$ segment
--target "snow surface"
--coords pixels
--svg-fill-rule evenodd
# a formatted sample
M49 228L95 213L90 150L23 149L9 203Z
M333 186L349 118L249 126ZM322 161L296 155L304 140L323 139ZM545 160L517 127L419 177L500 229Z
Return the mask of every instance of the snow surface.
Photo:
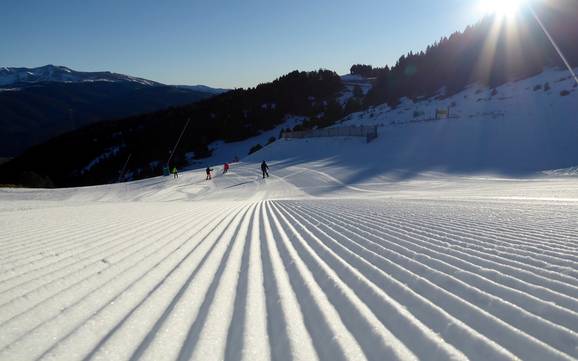
M116 146L107 149L101 154L92 160L84 167L80 170L81 174L86 172L90 170L90 169L104 160L111 157L112 156L117 155L121 148L120 146Z
M476 175L462 176L431 172L405 179L384 175L363 176L361 166L325 156L336 149L349 150L372 147L357 139L282 140L234 165L228 175L217 173L212 181L205 181L202 169L181 173L180 178L162 177L117 185L52 190L8 189L0 190L0 360L116 360L255 359L346 360L420 359L435 360L570 360L578 357L578 179L571 177L509 178ZM270 179L261 180L258 167L261 157L273 156Z
M242 141L227 143L221 140L210 143L208 146L212 153L211 157L200 159L193 159L194 153L187 154L189 160L190 168L196 168L210 166L221 166L226 162L231 163L247 156L251 148L258 144L264 147L268 146L268 142L270 138L275 138L275 142L278 140L282 130L289 128L290 129L308 119L302 116L287 116L281 124L269 130L261 132L260 134Z
M342 120L348 124L376 124L381 126L402 125L411 123L435 120L436 109L450 109L450 118L463 120L470 119L477 120L502 119L506 121L521 121L532 122L537 119L555 122L565 119L570 119L574 121L578 118L578 90L577 85L567 69L547 69L539 75L518 81L505 84L494 89L490 89L476 84L469 86L466 90L447 97L443 96L444 90L440 90L438 96L415 101L406 98L402 99L401 104L393 109L386 104L374 107L369 110L352 114ZM550 90L545 90L544 84L549 86ZM569 95L560 95L565 90ZM424 115L416 116L415 111Z
M367 94L372 87L371 80L362 76L353 74L341 75L341 79L344 85L344 88L337 99L339 104L344 107L347 103L354 95L354 90L355 86L359 86L363 93L363 94Z
M458 174L470 173L499 174L510 176L532 176L559 170L555 175L572 175L572 167L578 166L578 89L568 72L563 69L548 69L537 76L503 85L495 89L496 94L492 95L493 90L475 84L459 93L446 97L440 95L418 101L403 99L399 106L392 108L384 104L345 117L335 126L366 125L378 125L379 138L369 147L352 147L345 152L334 142L327 143L332 152L325 152L318 157L336 157L337 161L356 165L373 174L396 174L407 177L430 171ZM306 119L302 117L288 117L286 122L272 130L241 142L225 143L219 140L208 146L214 150L212 157L192 162L193 168L230 162L237 156L242 159L255 144L265 145L269 137L273 136L277 138L281 129L291 127ZM348 85L339 98L345 103L352 95L352 82L368 82L355 74L342 77ZM435 120L436 109L450 109L450 119ZM273 157L295 156L302 159L302 153L291 150L289 154L274 152ZM312 148L313 152L318 153L324 149ZM543 90L546 83L550 86L550 91ZM562 96L561 91L568 91L568 95Z
M361 138L282 139L232 165L228 175L217 171L212 181L206 181L202 168L181 172L178 179L162 177L114 185L50 190L34 189L0 189L0 360L418 360L578 360L578 155L575 95L548 97L530 90L535 97L523 107L494 105L488 112L502 112L504 116L468 116L486 111L462 104L459 119L413 122L401 115L413 112L409 101L394 111L384 107L356 114L344 123L375 119L375 124L400 119L400 123L384 124L377 139L368 144ZM215 144L214 166L249 143ZM261 179L259 162L268 160L271 178ZM535 114L527 110L531 103L536 106Z

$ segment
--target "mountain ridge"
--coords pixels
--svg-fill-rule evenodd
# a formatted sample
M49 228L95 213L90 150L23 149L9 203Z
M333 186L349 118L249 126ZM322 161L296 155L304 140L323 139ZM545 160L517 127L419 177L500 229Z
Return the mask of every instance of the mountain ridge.
M169 85L141 78L110 72L79 72L64 66L48 65L36 68L16 68L0 67L0 126L2 130L0 137L0 157L14 157L30 147L66 132L101 121L137 115L177 106L187 105L214 95L222 90L206 87L188 88Z
M61 82L65 83L86 82L106 81L113 82L132 82L152 86L174 86L179 88L208 93L213 94L218 94L231 90L224 88L216 88L201 84L189 85L178 84L180 85L167 84L139 77L108 71L78 71L66 66L58 65L48 64L43 66L31 68L27 67L0 67L0 87L4 87L22 84L30 84L44 82Z
M87 72L77 71L64 66L48 64L43 66L34 68L20 67L4 67L0 68L0 86L12 85L22 83L55 82L72 82L117 81L135 82L144 85L156 86L164 84L142 78L107 71L91 72Z

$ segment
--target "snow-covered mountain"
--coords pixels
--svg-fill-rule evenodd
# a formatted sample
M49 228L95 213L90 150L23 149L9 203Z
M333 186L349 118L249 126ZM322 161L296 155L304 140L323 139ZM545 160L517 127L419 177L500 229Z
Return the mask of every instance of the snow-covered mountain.
M174 106L183 106L212 96L219 92L211 88L198 86L192 88L178 87L127 75L110 72L79 72L63 66L48 65L36 68L0 68L0 126L3 130L0 134L0 156L13 157L33 145L45 141L54 136L83 126L101 121L155 111Z
M132 82L144 85L157 86L163 84L156 82L136 77L106 71L102 72L86 72L76 71L64 66L50 65L35 68L15 67L0 67L0 86L5 86L20 83L57 82L93 82L97 81L118 82Z
M128 75L116 73L108 71L96 72L84 72L74 70L65 66L53 65L46 65L37 68L15 67L0 67L0 87L7 87L16 84L32 84L42 82L76 83L85 82L127 82L149 86L161 86L166 84L158 82ZM177 88L215 95L225 92L231 89L215 88L199 84L197 85L175 85Z

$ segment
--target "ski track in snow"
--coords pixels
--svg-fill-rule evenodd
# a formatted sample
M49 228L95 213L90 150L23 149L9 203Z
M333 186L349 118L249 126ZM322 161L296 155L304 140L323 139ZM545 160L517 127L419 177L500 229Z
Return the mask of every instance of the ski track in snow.
M61 205L19 207L17 201L0 212L0 360L385 360L578 360L578 203L567 201L483 199L475 190L470 197L398 197L359 185L352 186L321 171L296 166L264 182L255 181L256 171L239 169L231 175L217 177L211 185L191 181L188 192L167 181L159 193L171 201L174 194L197 200L163 202L155 199L154 190L146 188L131 201L100 202L63 201ZM298 174L340 188L339 197L324 197L308 194L306 186L296 193ZM216 188L226 193L210 199Z
M578 192L576 144L576 93L565 70L550 69L534 77L497 87L498 95L474 85L453 96L414 102L405 98L395 110L384 104L346 117L343 125L378 125L380 136L371 143L351 138L279 140L234 164L227 176L216 171L213 181L205 182L203 169L180 172L179 179L161 177L114 185L52 190L0 189L0 361L57 360L468 360L578 360ZM213 157L194 162L194 167L214 166L246 154L249 148L305 120L291 115L278 127L242 142L212 142ZM437 108L450 108L458 118L429 122L417 120L415 111L433 115ZM258 164L265 158L271 167L271 178L261 181ZM546 81L553 89L536 91Z

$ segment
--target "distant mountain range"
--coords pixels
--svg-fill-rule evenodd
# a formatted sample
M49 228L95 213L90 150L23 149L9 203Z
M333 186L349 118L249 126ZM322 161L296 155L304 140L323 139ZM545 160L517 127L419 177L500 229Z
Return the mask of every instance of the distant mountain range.
M177 87L196 91L209 93L214 94L220 94L228 91L231 89L218 88L214 88L203 85L176 85Z
M0 68L0 86L4 86L22 83L21 85L26 84L44 82L62 82L66 83L93 82L105 81L110 82L134 82L142 85L155 86L165 85L160 83L144 79L106 71L104 72L82 72L73 70L64 66L48 65L36 68L14 67L4 67Z
M201 85L189 86L180 86L167 85L149 80L111 72L79 72L63 66L48 65L37 68L11 67L0 67L0 152L0 157L9 157L17 155L34 144L40 143L60 134L100 121L129 116L192 103L226 91L226 89L216 89Z

